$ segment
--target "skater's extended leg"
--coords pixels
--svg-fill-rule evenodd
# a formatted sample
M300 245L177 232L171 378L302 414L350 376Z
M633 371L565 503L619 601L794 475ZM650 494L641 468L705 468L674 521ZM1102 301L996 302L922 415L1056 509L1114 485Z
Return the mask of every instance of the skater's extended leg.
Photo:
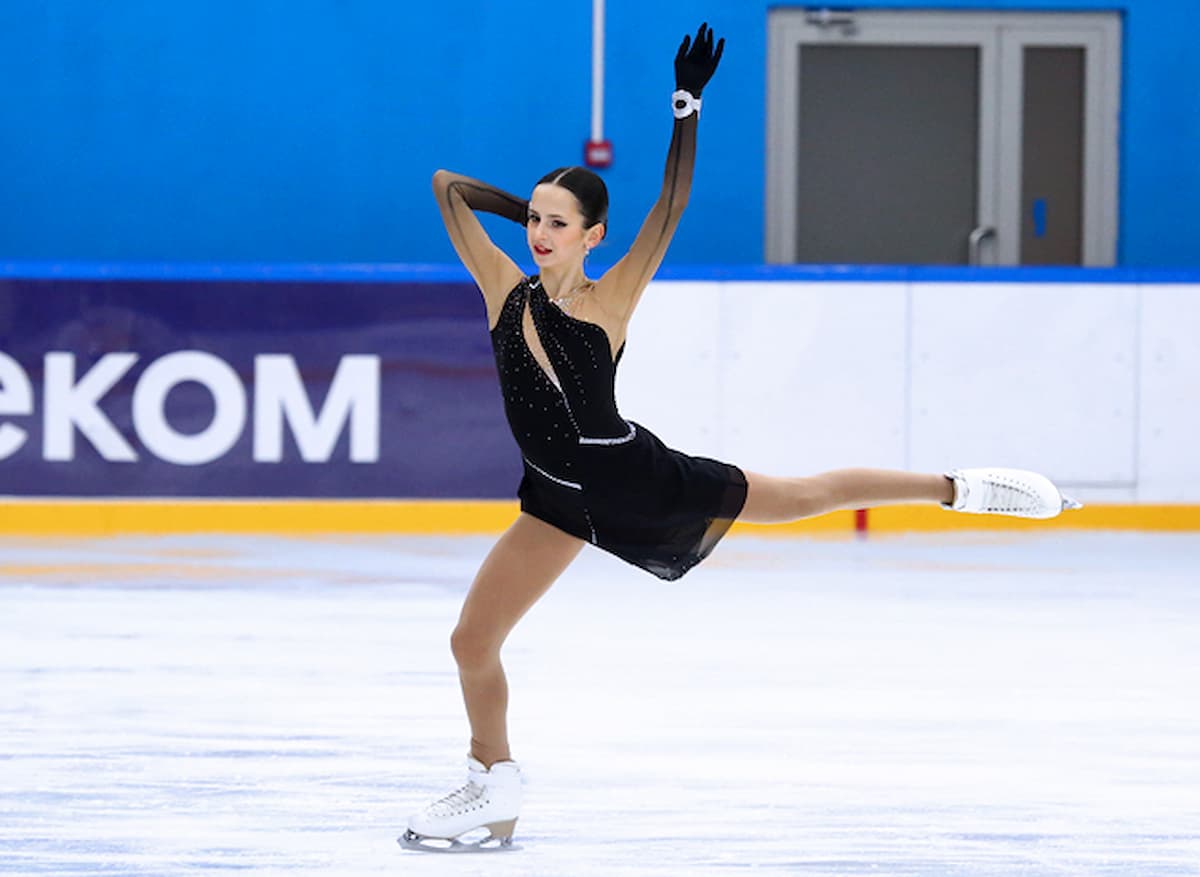
M748 492L740 520L756 523L780 523L843 509L867 508L894 503L938 503L959 512L1009 515L1028 518L1053 518L1064 510L1081 508L1080 503L1065 495L1045 476L1027 470L1003 468L955 469L943 476L888 470L858 468L836 470L809 477L785 478L746 472Z
M954 499L954 482L945 476L878 469L854 468L836 470L812 476L789 478L745 472L748 488L746 503L738 519L754 523L778 523L822 514L841 509L867 508L886 504L923 502L948 503Z
M471 587L450 641L457 664L471 731L471 755L486 767L511 758L506 723L508 688L500 657L501 646L518 621L555 581L580 552L584 542L528 514L521 514L486 557Z

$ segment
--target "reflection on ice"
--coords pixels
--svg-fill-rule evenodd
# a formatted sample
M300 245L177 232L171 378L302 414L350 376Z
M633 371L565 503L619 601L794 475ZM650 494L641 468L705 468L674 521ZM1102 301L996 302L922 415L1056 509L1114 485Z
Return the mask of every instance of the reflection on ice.
M409 811L462 780L466 733L447 638L470 576L490 544L482 539L317 539L189 538L3 542L0 598L0 873L166 875L239 869L254 874L719 874L752 870L778 874L1061 875L1195 874L1200 857L1200 537L1057 533L1038 537L958 536L850 542L731 539L703 566L676 583L662 583L599 553L586 553L518 628L505 652L512 688L511 734L526 777L526 804L510 855L445 857L402 851L395 843Z

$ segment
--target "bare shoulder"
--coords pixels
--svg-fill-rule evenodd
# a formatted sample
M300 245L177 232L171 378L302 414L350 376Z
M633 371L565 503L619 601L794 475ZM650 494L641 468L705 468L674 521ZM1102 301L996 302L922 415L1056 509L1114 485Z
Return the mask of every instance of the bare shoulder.
M622 311L622 301L620 277L611 268L599 278L592 283L592 296L598 305L610 314L616 314Z
M631 268L627 255L611 267L595 282L596 299L610 312L627 322L647 285L644 278Z
M489 326L494 326L499 317L500 312L511 291L525 278L524 272L502 251L497 250L501 258L492 277L481 277L476 279L483 296L487 310Z
M581 315L604 328L612 343L614 355L624 341L637 299L622 293L618 279L610 271L594 282L591 295L592 305L590 311Z
M498 322L505 304L515 288L525 279L524 273L517 267L515 275L498 284L494 290L490 291L480 287L485 303L489 330L494 329Z

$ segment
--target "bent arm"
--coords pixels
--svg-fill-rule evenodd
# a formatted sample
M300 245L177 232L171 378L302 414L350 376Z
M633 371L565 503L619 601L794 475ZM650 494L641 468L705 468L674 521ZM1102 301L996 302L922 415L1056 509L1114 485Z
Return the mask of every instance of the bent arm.
M522 273L515 263L493 243L474 214L475 210L496 214L522 225L526 224L527 201L475 179L439 169L433 176L433 187L446 229L457 254L483 293L491 321L509 290L521 278Z
M688 201L695 160L698 114L694 113L684 118L675 120L665 167L663 186L658 198L644 222L629 251L605 276L607 292L616 308L627 318L662 262Z
M469 209L496 214L522 226L526 225L527 220L528 200L524 199L478 180L440 169L435 175L434 180L436 192L439 178L444 182L446 188L461 196Z

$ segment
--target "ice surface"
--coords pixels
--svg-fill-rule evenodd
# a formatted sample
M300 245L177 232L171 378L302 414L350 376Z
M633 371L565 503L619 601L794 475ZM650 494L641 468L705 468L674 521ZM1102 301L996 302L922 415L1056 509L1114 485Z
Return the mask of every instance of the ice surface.
M239 871L253 874L556 875L830 874L835 875L1200 875L1200 537L1194 535L1050 534L1040 536L964 535L849 542L733 538L679 583L663 583L596 551L587 552L513 633L505 654L512 690L511 731L527 782L516 852L454 857L405 852L395 844L410 810L462 783L467 732L446 638L488 540L392 538L278 539L212 537L0 542L0 873L165 875Z

